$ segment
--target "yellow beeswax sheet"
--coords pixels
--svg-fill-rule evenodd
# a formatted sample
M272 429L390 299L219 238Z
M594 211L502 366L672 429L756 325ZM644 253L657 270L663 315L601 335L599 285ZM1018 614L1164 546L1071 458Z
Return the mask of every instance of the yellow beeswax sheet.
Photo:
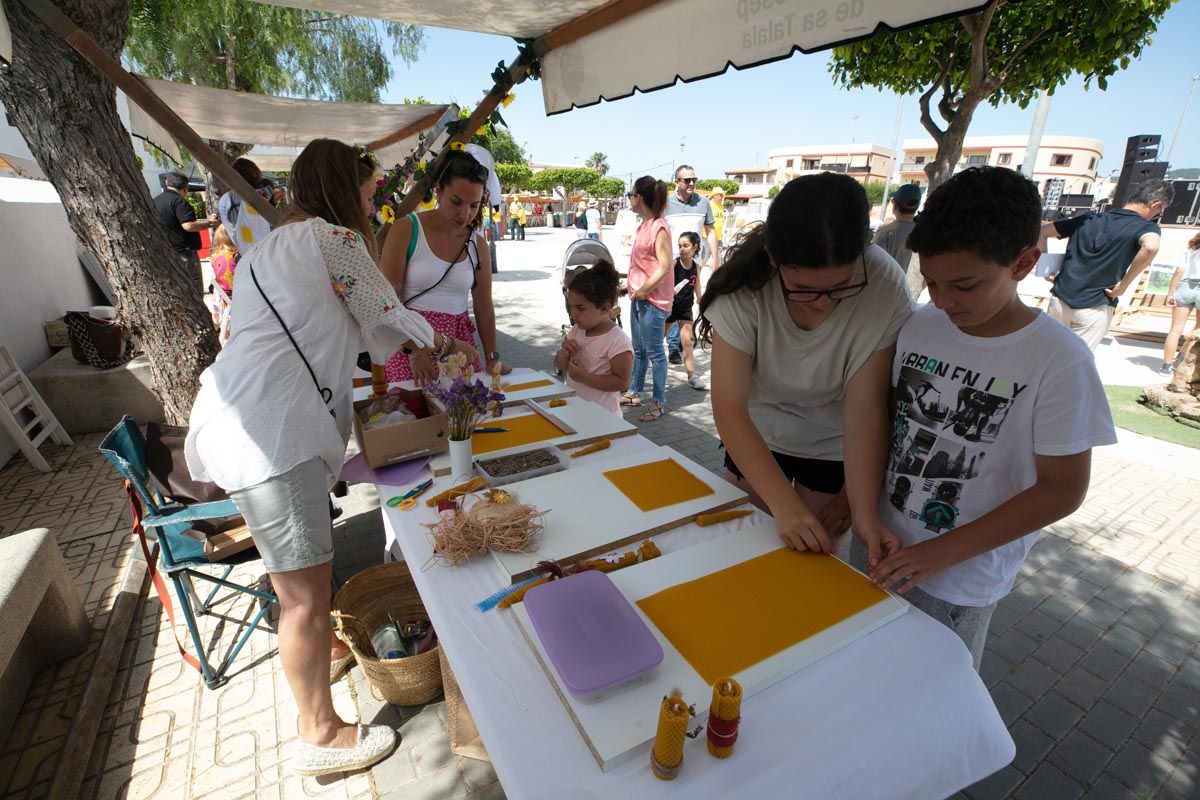
M669 458L641 465L603 472L604 476L642 511L647 512L713 494L714 490L673 459Z
M553 381L546 379L522 383L502 385L502 390L506 392L515 392L552 385Z
M800 552L783 548L661 591L636 602L645 614L707 683L736 674L886 599L887 593L832 556Z
M507 428L507 432L493 433L477 433L472 436L472 451L475 456L523 445L557 438L567 435L562 430L537 413L523 416L511 417L490 418L481 423L479 427L500 427Z

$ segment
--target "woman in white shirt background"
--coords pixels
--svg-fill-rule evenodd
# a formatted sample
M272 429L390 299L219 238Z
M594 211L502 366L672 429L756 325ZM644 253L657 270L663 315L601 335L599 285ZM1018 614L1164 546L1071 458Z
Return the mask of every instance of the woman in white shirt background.
M457 349L475 358L471 345L434 332L422 316L403 307L377 265L373 237L368 225L376 166L367 155L344 143L322 138L311 142L294 162L289 186L292 202L283 224L257 245L239 266L237 299L233 306L233 334L215 362L201 375L201 389L192 410L186 452L189 469L196 479L210 480L227 490L245 519L280 601L279 654L299 712L298 739L292 765L299 774L322 774L364 767L386 756L395 746L395 732L386 726L350 725L337 716L330 693L332 641L342 653L346 647L334 639L329 617L333 549L327 496L344 461L350 428L352 374L362 341L377 364L402 349L443 359Z
M1200 232L1192 237L1184 251L1183 264L1174 271L1167 295L1167 303L1172 309L1172 323L1165 341L1163 363L1159 373L1170 377L1178 364L1177 347L1189 317L1194 309L1196 317L1196 328L1200 328Z

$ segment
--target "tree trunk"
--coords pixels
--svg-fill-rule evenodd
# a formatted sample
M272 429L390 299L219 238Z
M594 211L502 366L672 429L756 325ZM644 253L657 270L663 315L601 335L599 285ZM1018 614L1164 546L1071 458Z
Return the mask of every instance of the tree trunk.
M975 110L979 104L979 100L973 101L968 97L961 101L945 131L940 132L940 138L935 137L938 147L934 159L925 165L924 169L929 181L926 196L952 176L961 157L964 141ZM927 130L936 130L936 126L927 115L927 111L923 108L922 123Z
M25 138L37 162L57 190L74 233L96 254L116 295L119 317L138 337L149 358L153 382L170 422L186 423L197 390L199 374L214 359L219 347L214 326L201 300L200 276L189 271L161 232L148 189L138 169L129 137L117 114L114 86L20 3L4 4L12 34L14 61L11 71L0 71L0 100ZM57 0L57 5L116 59L122 49L130 9L128 0Z

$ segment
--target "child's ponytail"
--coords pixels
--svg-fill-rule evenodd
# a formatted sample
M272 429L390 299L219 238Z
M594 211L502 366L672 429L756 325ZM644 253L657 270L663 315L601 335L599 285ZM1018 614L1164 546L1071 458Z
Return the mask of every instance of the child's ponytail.
M620 277L613 263L606 259L600 259L592 266L577 273L568 285L568 289L582 295L586 300L599 308L605 305L616 305L620 281Z

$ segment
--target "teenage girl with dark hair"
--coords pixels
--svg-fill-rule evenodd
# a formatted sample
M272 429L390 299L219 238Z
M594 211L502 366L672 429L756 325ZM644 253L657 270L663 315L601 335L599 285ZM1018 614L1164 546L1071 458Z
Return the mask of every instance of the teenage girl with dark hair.
M436 208L398 219L382 247L380 268L395 288L405 306L423 315L435 331L459 340L474 342L477 330L489 373L499 360L492 292L492 273L489 250L479 230L488 170L467 152L450 150L442 164L435 186ZM399 352L384 365L389 382L414 378L420 383L432 382L439 375L436 361L419 354L412 357ZM468 312L468 295L473 303L475 320L474 325ZM475 359L475 369L482 372L484 365Z
M636 181L628 195L632 210L641 217L641 222L635 233L627 281L631 302L631 324L634 355L631 384L620 400L621 405L640 406L647 364L652 370L652 399L648 408L638 419L642 422L656 421L664 414L667 360L663 339L664 326L673 304L673 285L670 280L673 262L670 227L663 215L667 202L667 189L665 183L650 176L643 176Z
M677 322L680 341L680 351L687 375L687 384L696 390L704 390L707 385L695 374L694 351L693 308L699 296L698 263L701 241L699 234L694 231L685 231L679 235L678 244L679 255L674 264L673 284L675 292L672 310L666 321L666 329L668 333L672 324Z
M881 538L895 546L878 521L877 509L889 432L886 405L894 347L900 328L913 311L903 274L890 256L869 242L869 204L863 187L847 176L826 172L789 181L771 205L766 223L744 237L710 278L700 305L699 340L712 344L712 403L715 423L726 450L726 477L750 493L753 501L774 516L780 538L796 549L832 552L854 514L857 535L877 554Z
M567 373L566 383L582 398L596 403L619 415L619 392L628 386L633 367L633 350L629 338L612 320L610 313L616 304L620 278L614 265L606 260L600 260L594 266L580 271L573 276L567 290L567 307L574 324L555 357L556 368Z

